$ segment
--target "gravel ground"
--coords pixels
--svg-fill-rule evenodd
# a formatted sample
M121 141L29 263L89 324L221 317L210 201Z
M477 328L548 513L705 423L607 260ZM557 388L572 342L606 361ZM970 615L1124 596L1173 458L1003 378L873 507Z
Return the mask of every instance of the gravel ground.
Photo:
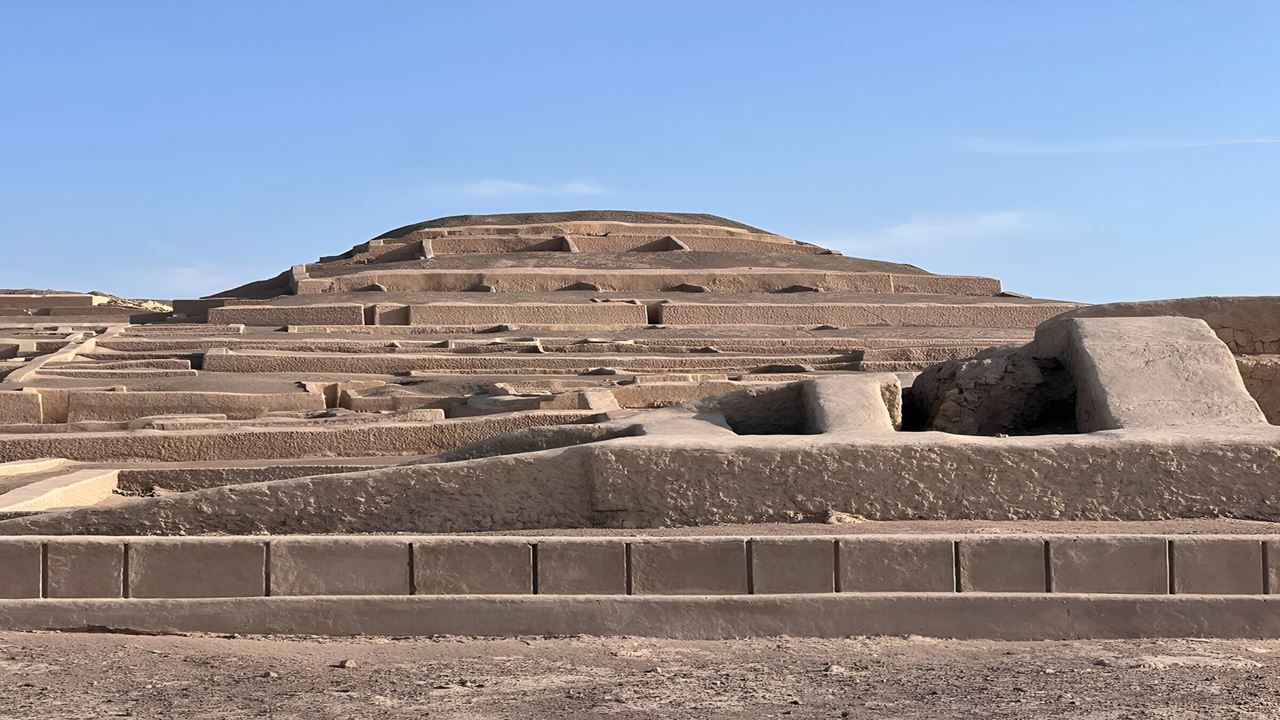
M950 718L1275 718L1280 714L1280 641L1165 640L1007 643L898 638L819 640L783 638L698 642L626 638L424 639L343 639L28 633L0 633L0 718L460 718L925 718L943 720Z

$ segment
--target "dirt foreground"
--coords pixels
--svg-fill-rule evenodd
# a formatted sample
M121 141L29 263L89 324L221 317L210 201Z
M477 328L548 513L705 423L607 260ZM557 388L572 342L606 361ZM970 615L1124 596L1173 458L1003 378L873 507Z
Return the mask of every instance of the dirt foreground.
M909 638L821 640L782 638L705 642L621 638L431 639L345 639L25 633L0 633L0 718L460 718L949 718L1271 718L1280 715L1280 641L1217 641L967 642Z

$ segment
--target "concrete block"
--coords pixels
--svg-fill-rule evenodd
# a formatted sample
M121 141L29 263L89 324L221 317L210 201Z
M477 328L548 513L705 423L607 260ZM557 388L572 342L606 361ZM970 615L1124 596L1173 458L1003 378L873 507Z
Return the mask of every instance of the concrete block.
M848 538L840 540L839 551L840 555L841 591L846 592L955 592L955 550L953 541L948 539L905 538Z
M663 538L651 540L638 540L631 543L632 565L632 588L635 595L687 595L746 594L748 590L745 540L728 538Z
M0 543L0 598L39 598L41 594L41 563L42 543L32 540L3 539Z
M415 592L422 595L445 594L531 594L533 590L532 561L532 548L529 542L519 540L433 539L414 543L413 552Z
M1171 542L1171 566L1174 592L1180 594L1262 594L1264 589L1262 554L1262 542L1256 539L1210 538L1177 538Z
M218 538L157 538L130 542L128 578L130 596L138 598L180 598L259 597L264 595L266 587L265 542L261 540Z
M757 594L800 593L827 593L835 591L835 540L822 538L769 538L751 540L752 591Z
M1140 537L1079 537L1051 539L1049 547L1053 592L1068 593L1122 593L1161 594L1169 592L1167 542L1164 538Z
M408 595L410 591L410 555L407 541L391 538L291 538L272 541L270 547L270 581L271 595Z
M619 540L539 540L537 545L538 569L538 593L543 594L583 594L624 595L627 591L626 542Z
M47 598L121 598L123 593L124 541L116 539L80 538L60 538L50 540L47 544Z
M962 538L958 542L960 577L960 590L968 592L1044 592L1046 588L1045 544L1041 538L1002 537L998 538Z

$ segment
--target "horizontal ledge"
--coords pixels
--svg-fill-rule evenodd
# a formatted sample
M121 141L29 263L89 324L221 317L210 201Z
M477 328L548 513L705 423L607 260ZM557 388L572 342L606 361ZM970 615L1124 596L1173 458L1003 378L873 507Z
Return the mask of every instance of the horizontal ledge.
M945 638L1010 640L1169 637L1280 638L1280 598L1262 597L1040 595L964 594L864 594L715 597L454 596L442 597L313 597L176 600L0 600L0 627L9 630L78 630L107 629L155 633L230 632L253 634L517 636L522 635L624 635L686 639L712 639L783 635L821 637L910 634Z

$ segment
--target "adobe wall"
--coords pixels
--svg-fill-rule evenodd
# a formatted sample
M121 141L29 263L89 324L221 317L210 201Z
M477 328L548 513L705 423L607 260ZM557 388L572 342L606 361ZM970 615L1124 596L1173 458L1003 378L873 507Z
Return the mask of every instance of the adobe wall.
M43 418L42 399L38 393L22 391L7 391L0 391L0 423L41 423Z
M745 304L683 303L672 302L660 306L661 322L668 325L778 325L795 326L828 324L845 327L856 326L1026 328L1034 327L1043 321L1079 306L1068 304L984 304L980 303L953 305L925 303L897 304L833 304L823 303L801 304Z
M531 303L509 304L439 303L408 306L409 325L464 325L510 323L609 325L644 325L648 323L647 308L641 304L622 302L598 303Z
M151 392L77 391L69 394L67 422L94 421L124 421L145 416L179 414L221 414L230 419L247 419L259 417L274 412L298 412L326 410L325 397L319 393L255 393L183 392L179 391Z
M85 294L42 294L32 295L0 294L0 308L26 310L59 307L91 307L105 302L106 298Z
M605 526L656 527L795 521L839 510L872 519L1109 519L1142 520L1178 517L1241 517L1280 520L1280 501L1274 500L1274 480L1280 473L1280 429L1265 425L1244 429L988 438L934 433L868 433L860 435L736 435L722 427L700 437L695 422L668 436L626 437L574 447L450 463L410 466L249 486L217 488L187 495L138 500L125 508L92 510L0 523L0 533L66 532L122 534L304 532L449 532ZM0 459L57 455L60 449L10 437L0 441ZM382 452L426 452L434 438L416 439ZM426 427L444 428L474 421L458 419Z
M845 536L539 537L274 536L269 538L44 537L0 538L0 570L6 578L4 598L179 598L377 595L592 595L607 596L754 595L860 593L1003 593L1264 595L1280 592L1280 535L894 535L858 534Z
M592 283L614 292L661 292L686 284L699 285L711 293L771 293L797 285L817 287L827 291L862 293L930 293L960 295L993 296L1000 292L999 281L987 278L955 276L907 275L870 272L842 272L765 268L745 268L702 270L641 269L619 270L564 268L496 268L485 270L437 270L436 269L378 270L360 269L349 274L300 281L297 294L307 294L360 291L376 283L391 292L466 292L482 284L491 285L499 292L524 293L560 291L577 283Z
M1257 402L1271 424L1280 426L1280 355L1267 355L1251 356L1243 355L1235 358L1246 388Z
M530 353L512 353L501 355L457 354L293 353L261 351L224 352L212 351L205 356L204 367L206 372L388 374L421 371L476 373L507 372L525 374L554 373L579 373L603 366L618 367L625 370L704 371L727 370L747 372L755 368L784 363L827 363L839 361L839 355L756 356L690 353L668 356L634 355L630 356L577 354L553 355Z
M0 629L35 630L107 627L149 632L199 632L424 635L619 634L692 639L771 635L835 637L881 633L1012 640L1163 636L1280 637L1280 615L1277 611L1277 536L867 536L844 537L590 538L299 537L253 538L7 538L0 542L0 569L8 579L0 603Z
M1280 354L1280 298L1272 296L1242 297L1204 297L1138 302L1125 302L1091 306L1074 311L1074 317L1117 317L1162 316L1190 317L1204 320L1235 354Z
M209 430L82 432L47 434L0 434L0 462L39 457L57 457L90 462L133 461L156 462L186 462L253 459L419 455L431 455L479 441L497 434L530 427L575 422L594 415L594 411L552 411L519 413L425 423L387 422L333 426L300 424L291 426Z
M234 305L208 308L208 322L215 324L238 324L254 326L281 326L294 324L335 325L364 325L364 306L360 304L335 304L328 305L273 306L269 305Z

